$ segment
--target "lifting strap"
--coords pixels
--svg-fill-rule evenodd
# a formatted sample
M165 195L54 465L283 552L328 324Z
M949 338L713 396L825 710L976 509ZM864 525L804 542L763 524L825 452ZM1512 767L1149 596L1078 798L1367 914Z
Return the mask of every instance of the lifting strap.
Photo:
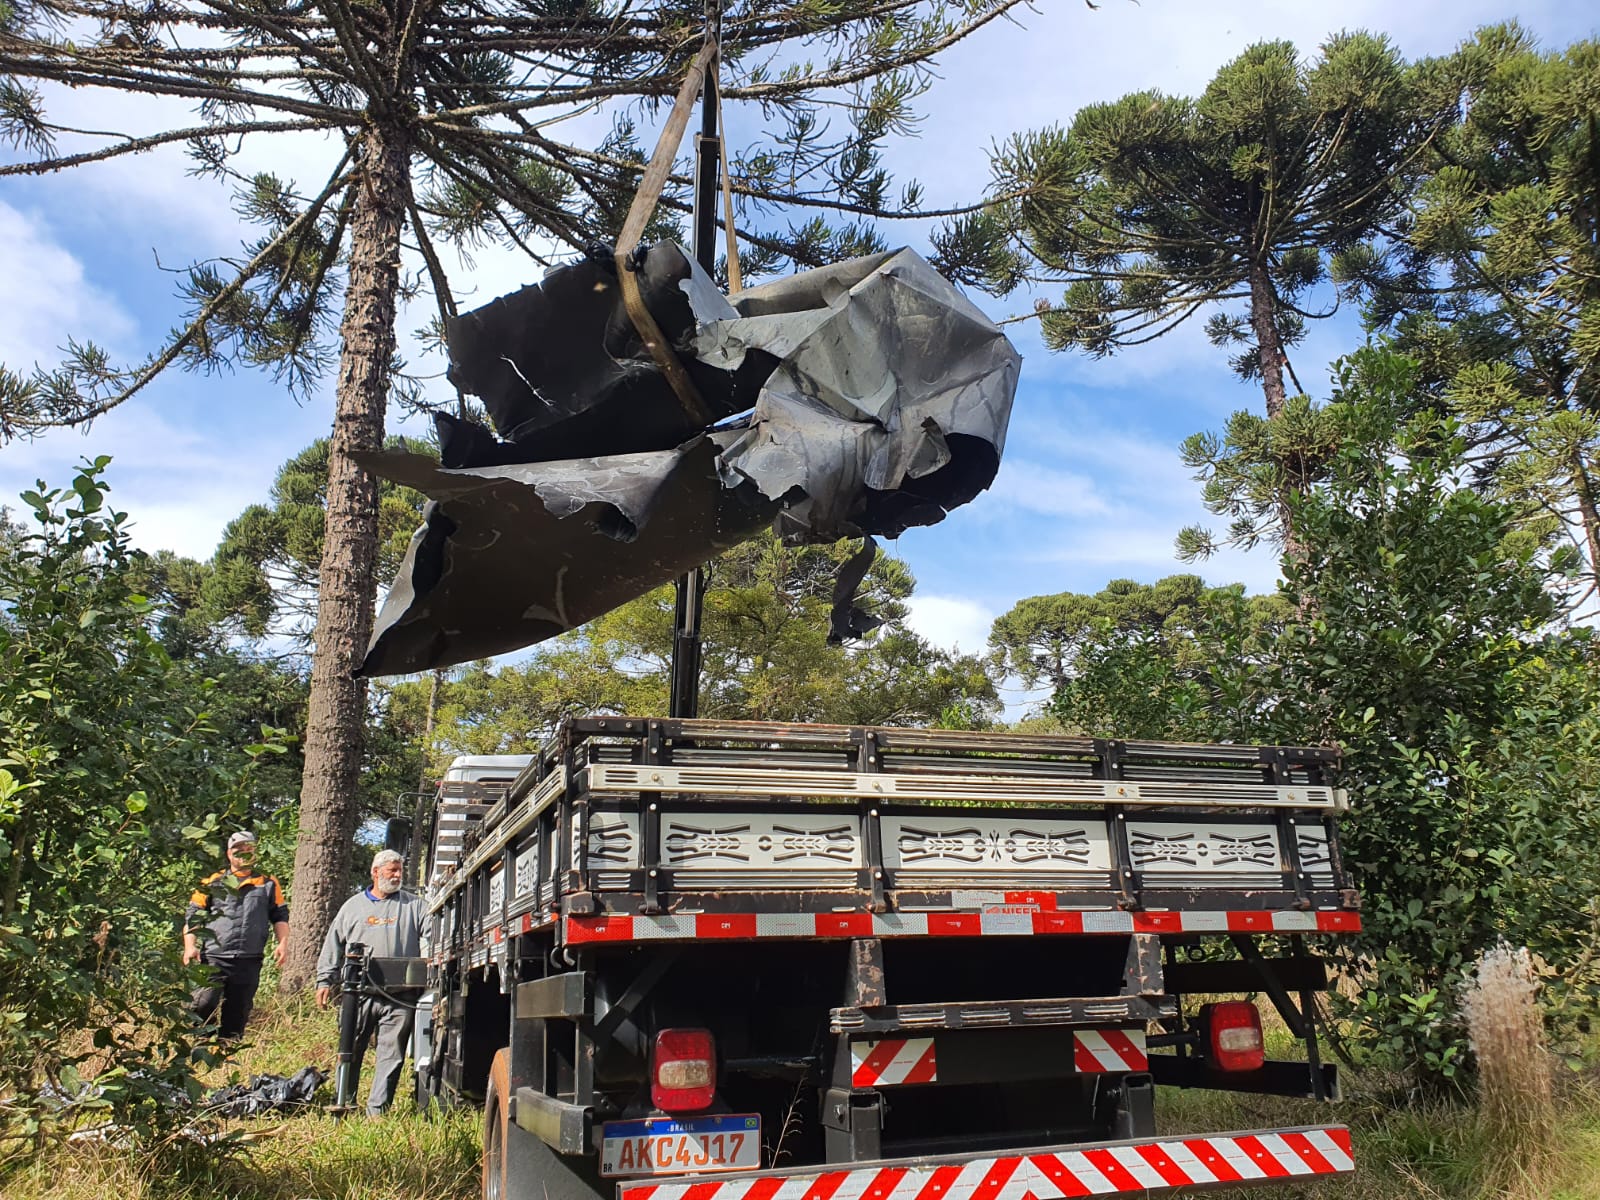
M717 58L718 44L709 36L694 60L677 95L658 144L644 172L614 252L625 309L650 354L673 389L686 415L696 424L708 424L712 416L644 301L632 258L667 181L697 96L706 84L707 71ZM729 260L730 290L739 290L734 282L738 271L732 219L732 205L724 147L721 168L730 247ZM719 92L719 134L721 129Z

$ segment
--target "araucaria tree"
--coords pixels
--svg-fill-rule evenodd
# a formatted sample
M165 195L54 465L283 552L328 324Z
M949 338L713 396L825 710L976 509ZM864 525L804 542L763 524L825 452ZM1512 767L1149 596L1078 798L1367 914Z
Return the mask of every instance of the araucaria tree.
M25 153L0 174L44 173L172 144L187 145L203 171L228 178L240 143L259 136L315 131L333 135L336 160L324 179L303 189L265 174L243 179L243 209L263 230L234 261L196 265L183 280L191 318L145 361L122 367L85 341L58 368L0 374L0 433L14 438L53 424L81 424L130 399L169 365L204 368L229 360L265 366L294 388L312 389L328 366L337 372L294 898L302 935L293 940L289 985L308 979L321 933L341 896L354 825L366 688L351 672L366 648L372 616L378 516L377 483L352 456L379 448L396 371L396 303L408 254L448 315L455 309L439 243L518 245L539 263L615 236L637 184L644 155L635 125L675 92L704 37L702 0L87 0L9 0L0 7L0 133ZM729 0L721 16L723 97L758 105L768 133L730 161L746 222L747 272L819 262L877 247L869 219L917 207L915 184L895 196L877 154L885 137L906 128L932 56L1014 7L1020 0L844 0L819 6L774 0ZM56 88L98 89L108 96L100 126L115 122L119 92L191 101L195 115L173 127L88 138L52 124L46 105ZM667 235L688 204L681 174L652 232ZM609 105L616 111L610 130L586 144L577 133ZM826 217L794 222L792 206L811 204ZM335 353L330 306L343 297Z
M1570 536L1585 565L1586 585L1574 602L1590 601L1600 585L1600 174L1600 40L1587 39L1555 52L1541 52L1524 29L1510 25L1481 29L1447 61L1461 88L1464 119L1435 142L1426 174L1391 237L1343 253L1334 268L1351 288L1369 299L1368 320L1420 363L1426 401L1460 419L1472 445L1470 458L1478 480L1522 509L1524 529L1538 535L1558 529Z
M1302 337L1306 319L1330 315L1332 296L1319 293L1332 254L1369 236L1403 208L1406 182L1426 144L1448 118L1451 99L1430 67L1409 68L1385 39L1364 32L1332 36L1314 61L1303 62L1290 42L1259 42L1222 68L1198 99L1145 91L1081 109L1068 128L1054 127L1018 136L1003 146L995 162L999 192L1018 197L965 224L979 244L978 226L988 227L992 276L1005 281L1066 282L1060 303L1040 304L1043 335L1053 348L1077 347L1099 357L1152 340L1201 315L1211 342L1237 351L1231 363L1242 378L1260 381L1268 424L1279 423L1290 403L1289 383L1302 392L1286 354ZM1285 438L1271 453L1275 489L1281 498L1301 489L1313 465Z

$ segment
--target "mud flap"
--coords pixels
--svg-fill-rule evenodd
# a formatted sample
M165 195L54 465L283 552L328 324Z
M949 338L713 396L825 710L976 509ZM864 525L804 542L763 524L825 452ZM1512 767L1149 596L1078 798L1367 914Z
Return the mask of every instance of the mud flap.
M600 1180L597 1163L586 1157L571 1157L559 1154L538 1137L517 1125L510 1084L509 1053L503 1049L496 1054L490 1071L485 1114L482 1189L483 1200L592 1200L615 1195L613 1186Z
M595 1200L598 1196L610 1200L615 1194L614 1181L601 1180L596 1162L587 1157L573 1157L559 1154L534 1135L522 1129L513 1122L509 1125L506 1146L506 1189L502 1200Z

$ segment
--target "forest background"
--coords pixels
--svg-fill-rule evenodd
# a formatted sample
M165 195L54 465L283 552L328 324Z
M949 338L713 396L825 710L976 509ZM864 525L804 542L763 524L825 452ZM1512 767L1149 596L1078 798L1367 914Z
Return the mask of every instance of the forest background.
M914 105L857 98L852 132L868 156L849 169L862 217L988 201L953 217L789 228L768 269L901 240L920 246L1010 326L1028 358L1008 455L992 493L880 557L864 595L886 625L857 647L823 645L832 569L848 550L753 542L712 568L704 712L750 718L986 726L1016 721L1099 735L1344 743L1357 805L1347 837L1367 902L1367 933L1344 950L1352 1053L1380 1054L1435 1093L1470 1079L1458 992L1477 955L1502 939L1534 949L1555 1043L1579 1063L1598 988L1595 595L1596 356L1599 346L1600 51L1564 8L1477 30L1462 10L1348 15L1392 38L1343 35L1300 7L1227 19L1146 5L1017 13L954 44ZM0 749L0 978L7 1001L4 1090L14 1103L45 1077L70 1096L91 1062L102 1086L91 1102L161 1129L154 1082L186 1086L211 1050L174 1023L152 1043L144 1020L182 996L166 938L178 898L227 825L252 823L287 878L304 744L308 644L321 585L329 381L313 372L296 398L241 362L199 360L75 433L51 372L67 337L105 340L114 360L136 360L188 311L128 250L165 264L226 261L253 232L228 210L228 192L156 152L39 177L19 169L0 204L7 437L0 472L20 498L0 538L5 743ZM523 658L376 686L367 697L358 815L390 816L455 753L526 751L566 712L664 710L670 598L657 593ZM428 404L451 404L421 336L403 343L389 431L425 443ZM296 199L280 185L319 156L276 147L227 161L247 220ZM476 304L539 273L469 228L452 265ZM392 488L379 496L376 559L388 578L421 500ZM27 123L27 62L0 57L14 75L11 167L50 153ZM61 1123L61 1112L21 1105L18 1128L30 1143ZM144 879L138 896L113 904L100 884L109 866ZM400 331L428 326L424 300L401 288ZM460 218L459 198L436 192L428 225ZM61 1029L100 1027L91 1047L59 1042ZM191 306L213 285L180 273ZM929 200L892 193L915 174ZM68 103L63 125L100 127ZM648 105L630 141L650 144ZM983 72L1030 81L1022 95ZM0 18L25 31L29 8Z

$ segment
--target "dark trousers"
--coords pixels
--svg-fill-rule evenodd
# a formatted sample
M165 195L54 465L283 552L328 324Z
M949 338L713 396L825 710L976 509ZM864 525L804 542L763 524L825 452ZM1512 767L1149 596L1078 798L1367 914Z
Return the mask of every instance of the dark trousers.
M221 1005L219 1035L225 1039L241 1039L252 1009L262 966L262 958L219 958L203 960L213 973L213 984L194 991L191 1009L201 1024L208 1023Z

